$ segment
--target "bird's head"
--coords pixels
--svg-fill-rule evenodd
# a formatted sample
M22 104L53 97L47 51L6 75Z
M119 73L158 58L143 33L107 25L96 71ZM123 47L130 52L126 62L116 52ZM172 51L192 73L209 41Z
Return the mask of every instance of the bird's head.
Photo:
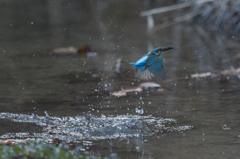
M167 47L161 47L153 49L150 53L155 54L158 56L160 56L163 52L168 50L173 49L173 46L169 46Z

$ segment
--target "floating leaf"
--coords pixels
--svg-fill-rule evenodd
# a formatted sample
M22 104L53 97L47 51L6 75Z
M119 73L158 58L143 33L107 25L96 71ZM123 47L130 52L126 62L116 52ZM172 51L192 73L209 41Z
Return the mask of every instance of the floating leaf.
M77 54L82 55L86 55L86 53L91 51L90 46L87 44L86 44L82 46L78 49Z
M152 82L146 82L142 83L138 86L141 88L145 90L151 89L151 88L155 89L160 88L160 84L159 84Z
M117 92L113 92L112 95L115 96L120 96L118 97L122 96L126 96L126 92L123 90L121 90Z
M240 73L240 68L235 69L235 68L231 66L230 69L225 70L220 73L223 75L239 75Z
M210 76L212 73L210 72L205 72L207 73L203 73L191 74L191 78L201 78Z
M7 144L12 144L14 142L11 140L0 140L0 143Z
M77 48L76 48L72 46L65 48L60 48L54 49L52 53L55 54L63 55L64 54L76 54L77 52Z
M112 95L117 96L126 96L126 93L131 92L142 92L144 90L152 89L156 89L160 91L163 91L163 89L159 89L160 87L160 84L159 84L152 82L143 82L145 83L141 83L138 87L126 87L124 88L126 89L122 88L123 89L117 92L113 92Z
M89 57L91 56L95 56L98 54L94 52L91 52L90 46L87 44L86 44L82 46L78 49L72 46L65 48L57 48L52 51L52 54L57 55L65 55L76 54Z

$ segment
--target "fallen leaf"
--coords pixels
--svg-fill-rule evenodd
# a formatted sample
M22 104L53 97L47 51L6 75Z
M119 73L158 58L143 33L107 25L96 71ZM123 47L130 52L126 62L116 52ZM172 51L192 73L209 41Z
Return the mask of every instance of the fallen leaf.
M84 45L78 49L77 54L82 55L86 55L88 51L89 53L91 50L89 45L87 44Z
M146 82L142 83L138 86L144 90L147 90L152 88L155 89L160 88L160 84L159 84L152 82Z
M153 92L153 93L158 94L164 94L168 92L168 91L165 90L161 88L157 89L156 88Z
M118 96L118 97L122 96L126 96L127 93L123 90L121 90L117 92L113 92L112 95L114 96Z
M229 128L225 123L223 126L222 124L222 129L225 130L231 130L230 126Z
M139 87L135 87L137 88L129 89L125 89L122 91L129 92L139 92L143 91L143 89Z
M82 46L78 49L72 46L64 48L57 48L52 51L52 54L57 55L64 55L75 54L82 55L90 57L91 56L95 56L98 54L94 52L90 52L91 50L89 45L87 44L86 44Z
M157 89L157 91L164 91L164 89L160 89L160 84L159 84L152 82L143 82L145 83L141 83L138 87L125 87L125 90L123 87L120 91L116 92L113 92L112 95L117 96L127 96L125 95L129 92L142 92L143 90L147 90L152 88L153 89Z
M211 72L205 72L207 73L203 73L191 74L191 78L200 78L207 77L211 75Z
M156 90L156 91L160 91L161 92L165 90L161 88L157 89Z
M34 139L6 139L4 140L0 140L0 143L4 144L8 144L6 145L11 144L16 144L23 143L27 143L27 141L34 141Z
M231 66L230 69L225 70L220 73L223 75L239 75L240 73L240 68L235 69L235 68Z
M0 140L0 143L7 144L11 144L15 141L9 140Z
M53 54L76 54L77 52L77 48L70 46L71 47L63 48L58 48L53 50Z

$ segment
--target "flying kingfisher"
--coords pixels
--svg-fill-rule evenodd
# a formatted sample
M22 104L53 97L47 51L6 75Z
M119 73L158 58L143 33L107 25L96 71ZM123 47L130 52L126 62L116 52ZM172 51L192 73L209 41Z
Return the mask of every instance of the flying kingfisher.
M163 80L165 80L165 77L163 63L163 59L159 57L163 52L168 50L173 49L173 46L168 46L170 47L159 47L154 49L148 53L142 56L138 61L134 63L129 63L132 65L136 68L138 69L138 75L141 79L145 79L146 80L151 79L155 75L161 77L162 77Z

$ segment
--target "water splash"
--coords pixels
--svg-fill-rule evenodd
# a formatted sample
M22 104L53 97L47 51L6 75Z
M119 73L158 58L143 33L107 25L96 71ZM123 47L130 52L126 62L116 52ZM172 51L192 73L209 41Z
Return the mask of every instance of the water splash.
M161 134L168 131L172 132L182 132L188 130L192 128L192 126L177 126L177 119L167 118L162 118L154 117L150 115L146 116L134 115L128 115L108 116L102 115L99 117L93 116L89 114L82 116L74 116L60 117L50 116L45 112L46 116L39 116L34 114L30 115L21 114L5 113L0 113L0 119L7 119L15 122L30 123L34 123L38 125L43 127L42 133L33 133L31 134L27 132L23 133L10 133L0 136L0 138L4 139L9 138L35 138L49 140L49 141L55 138L68 141L91 140L105 139L124 138L128 137L149 136Z

